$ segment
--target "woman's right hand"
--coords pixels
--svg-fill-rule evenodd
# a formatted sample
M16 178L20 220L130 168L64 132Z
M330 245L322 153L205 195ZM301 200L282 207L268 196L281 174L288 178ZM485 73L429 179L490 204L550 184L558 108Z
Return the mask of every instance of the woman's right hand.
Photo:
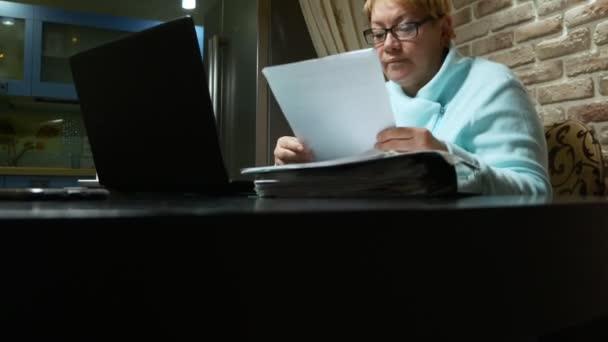
M285 164L309 162L313 160L313 156L311 151L302 143L295 137L288 136L284 136L278 139L274 152L275 161L275 165L281 165Z

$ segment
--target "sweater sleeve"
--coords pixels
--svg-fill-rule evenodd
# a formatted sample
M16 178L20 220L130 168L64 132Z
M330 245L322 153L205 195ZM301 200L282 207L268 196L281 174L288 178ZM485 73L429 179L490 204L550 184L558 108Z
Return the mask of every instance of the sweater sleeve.
M548 156L544 130L527 93L516 79L510 78L486 95L487 100L471 114L471 119L461 133L458 144L446 142L448 151L466 161L456 166L459 192L493 195L551 195L551 186L547 172Z

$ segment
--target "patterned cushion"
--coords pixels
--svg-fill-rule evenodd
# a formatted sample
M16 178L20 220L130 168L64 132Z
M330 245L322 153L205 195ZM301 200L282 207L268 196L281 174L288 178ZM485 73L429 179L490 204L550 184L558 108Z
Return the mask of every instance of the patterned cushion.
M580 122L572 119L545 127L545 136L548 144L549 162L549 172L555 196L566 195L578 195L582 196L593 195L604 195L605 187L603 161L601 146L594 136L593 131Z

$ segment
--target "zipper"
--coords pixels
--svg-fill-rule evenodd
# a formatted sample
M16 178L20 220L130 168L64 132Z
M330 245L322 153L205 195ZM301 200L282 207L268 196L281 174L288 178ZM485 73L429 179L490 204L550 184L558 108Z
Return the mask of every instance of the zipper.
M431 132L435 132L437 126L443 117L445 112L445 107L443 106L441 106L438 116L437 114L436 116L431 129Z

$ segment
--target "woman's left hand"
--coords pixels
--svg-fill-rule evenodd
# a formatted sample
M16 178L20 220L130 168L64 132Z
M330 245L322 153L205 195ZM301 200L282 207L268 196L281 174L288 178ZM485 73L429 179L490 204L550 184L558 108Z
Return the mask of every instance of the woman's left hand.
M393 127L381 131L377 136L377 142L374 148L386 151L392 150L400 152L412 152L426 150L433 150L448 151L448 150L445 144L435 138L430 131L424 128L400 127Z

